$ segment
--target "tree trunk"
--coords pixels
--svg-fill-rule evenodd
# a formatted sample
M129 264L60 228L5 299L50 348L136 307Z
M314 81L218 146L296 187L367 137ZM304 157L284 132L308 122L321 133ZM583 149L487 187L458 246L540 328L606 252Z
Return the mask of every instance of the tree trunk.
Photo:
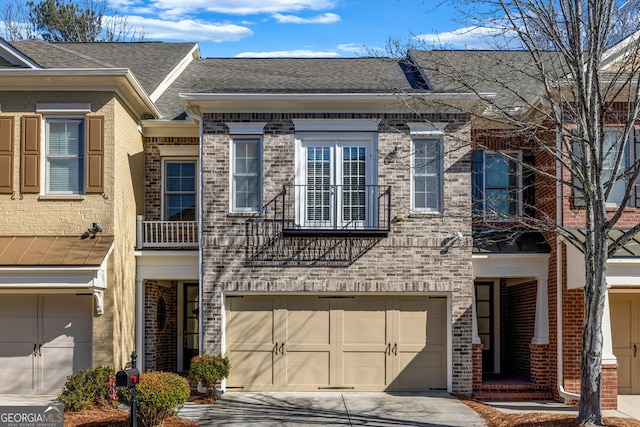
M595 213L592 230L588 230L585 248L585 282L584 295L585 313L581 359L581 380L580 407L577 422L582 425L599 426L603 425L601 406L601 384L603 337L602 322L605 302L606 284L605 273L608 247L607 242L607 231L603 221L604 217Z

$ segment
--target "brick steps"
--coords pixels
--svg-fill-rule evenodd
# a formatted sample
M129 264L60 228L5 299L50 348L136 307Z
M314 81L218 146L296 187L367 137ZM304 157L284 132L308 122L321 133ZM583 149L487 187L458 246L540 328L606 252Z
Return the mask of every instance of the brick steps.
M537 400L548 400L553 399L553 395L547 386L532 383L520 382L512 382L514 383L500 381L495 383L489 382L484 382L479 390L474 391L473 396L479 400L494 401Z

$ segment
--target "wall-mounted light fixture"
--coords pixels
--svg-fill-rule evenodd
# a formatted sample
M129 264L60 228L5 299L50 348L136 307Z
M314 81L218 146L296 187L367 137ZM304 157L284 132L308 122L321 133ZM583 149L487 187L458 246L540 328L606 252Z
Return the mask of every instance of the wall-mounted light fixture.
M384 162L385 164L389 164L397 159L399 154L403 151L403 149L402 145L396 145L392 151L385 157Z
M99 224L97 223L93 223L91 227L86 230L82 235L82 239L85 239L91 237L91 238L95 238L96 234L103 231Z

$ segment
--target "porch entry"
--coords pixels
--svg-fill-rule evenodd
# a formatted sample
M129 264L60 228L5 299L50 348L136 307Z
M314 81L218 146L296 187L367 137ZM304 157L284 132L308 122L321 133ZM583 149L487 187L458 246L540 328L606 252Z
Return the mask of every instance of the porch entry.
M92 340L93 294L1 294L0 299L0 379L0 394L58 394L63 387L67 377L82 369L89 369L92 365Z
M331 391L342 390L365 391L410 391L445 390L447 386L446 340L447 322L446 297L295 296L226 296L226 335L227 353L233 367L227 383L228 390L257 391L279 390L284 391Z
M199 287L198 283L184 283L183 290L183 317L182 321L183 329L183 371L188 371L190 366L191 359L199 354Z
M629 294L609 293L613 347L613 351L618 363L618 394L640 394L640 294Z
M495 373L494 363L495 347L494 318L494 282L475 282L476 307L476 311L478 330L478 334L483 345L482 358L483 373Z

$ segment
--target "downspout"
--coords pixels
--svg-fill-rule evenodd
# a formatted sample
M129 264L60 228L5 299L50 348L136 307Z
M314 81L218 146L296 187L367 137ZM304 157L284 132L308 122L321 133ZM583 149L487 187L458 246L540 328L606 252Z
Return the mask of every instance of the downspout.
M562 259L562 244L556 233L556 264L557 276L556 280L557 284L556 304L557 312L557 389L559 394L563 399L571 401L580 400L580 395L565 391L563 384L563 326L562 301L563 297L562 290L563 268ZM560 160L556 160L556 172L557 176L556 189L556 218L559 225L563 225L563 204L562 167ZM562 147L562 136L558 132L556 147L557 153L561 153Z

